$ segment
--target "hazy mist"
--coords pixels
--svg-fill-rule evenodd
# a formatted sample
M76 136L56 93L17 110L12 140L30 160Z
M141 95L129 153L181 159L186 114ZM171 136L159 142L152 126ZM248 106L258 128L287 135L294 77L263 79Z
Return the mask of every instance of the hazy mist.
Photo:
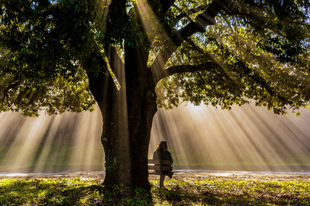
M218 108L203 106L196 107L190 104L170 110L159 109L154 119L149 152L150 159L158 143L163 139L167 140L173 157L176 168L215 169L238 169L244 170L250 169L254 166L265 166L259 168L270 169L274 166L282 166L281 169L292 165L296 168L302 170L310 164L310 110L301 110L301 116L297 117L289 111L287 115L282 116L276 115L262 107L254 107L253 105L235 106L230 110L222 110ZM97 106L95 112L71 113L55 116L42 115L38 118L23 117L18 113L5 112L0 114L0 172L6 172L20 171L25 172L57 172L65 170L102 170L104 163L104 154L100 139L102 128L102 118Z

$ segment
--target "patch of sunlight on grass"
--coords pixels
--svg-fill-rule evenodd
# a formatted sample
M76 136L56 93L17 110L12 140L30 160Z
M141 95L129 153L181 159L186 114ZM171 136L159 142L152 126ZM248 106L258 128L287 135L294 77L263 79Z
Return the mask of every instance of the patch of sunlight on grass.
M136 189L130 198L127 194L128 188L121 185L108 189L101 185L101 181L82 180L78 178L72 179L38 179L30 180L4 179L0 180L0 205L103 205L146 205L150 204L155 205L310 205L310 182L302 180L295 181L259 180L250 180L246 181L242 180L214 180L208 179L200 180L178 180L172 179L165 181L165 188L159 188L159 180L149 180L152 185L151 192L152 198L150 199L147 193L142 189Z

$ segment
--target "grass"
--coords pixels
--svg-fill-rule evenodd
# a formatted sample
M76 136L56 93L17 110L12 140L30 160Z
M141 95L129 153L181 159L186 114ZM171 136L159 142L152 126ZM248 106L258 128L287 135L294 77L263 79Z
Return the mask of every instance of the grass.
M140 189L135 190L134 195L129 198L125 187L121 186L114 186L108 190L102 186L100 186L101 182L89 180L83 180L77 178L73 179L35 179L31 180L7 179L0 179L0 205L100 205L145 205L149 204L154 205L253 205L310 205L310 181L277 181L273 180L269 181L256 180L246 181L224 180L213 180L209 179L203 180L176 180L172 179L165 182L165 189L160 189L158 180L151 180L152 188L151 192L152 196L152 203L148 202L149 198L144 190Z

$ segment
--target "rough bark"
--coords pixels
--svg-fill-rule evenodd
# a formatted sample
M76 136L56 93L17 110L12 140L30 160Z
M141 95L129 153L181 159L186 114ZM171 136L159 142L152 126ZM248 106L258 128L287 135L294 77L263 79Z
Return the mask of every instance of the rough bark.
M153 118L157 110L155 90L155 85L148 80L147 57L147 53L141 49L127 46L125 49L125 68L127 101L128 117L128 128L130 151L131 164L132 184L134 186L142 186L143 188L150 189L150 186L148 180L147 163L148 149Z
M127 47L125 56L126 64L124 65L117 55L115 50L112 46L108 53L108 57L111 68L122 86L120 90L118 91L111 76L102 73L98 74L91 72L88 73L90 88L100 108L103 118L103 130L101 139L104 149L106 161L105 163L106 171L106 176L104 182L105 185L123 184L131 188L142 187L146 189L151 189L148 180L147 161L148 149L153 118L157 110L155 91L154 93L155 85L148 81L147 63L144 52L131 47ZM98 65L102 67L106 66L99 53L93 52L89 57L85 65L90 68Z

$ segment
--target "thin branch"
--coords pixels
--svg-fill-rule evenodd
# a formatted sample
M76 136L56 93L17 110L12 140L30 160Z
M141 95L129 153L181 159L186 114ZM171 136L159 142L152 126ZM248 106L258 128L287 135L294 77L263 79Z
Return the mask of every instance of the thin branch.
M255 80L255 82L261 85L261 87L265 88L268 93L272 96L274 96L276 93L279 94L278 98L282 100L286 99L278 93L275 89L269 85L267 80L260 76L258 72L247 67L245 63L241 61L239 62L243 69L242 70L246 75L251 77L251 79ZM219 68L223 68L223 66L216 61L210 54L206 53L204 53L205 58L212 61L213 66L214 64L213 68L217 67ZM203 52L203 50L196 45L190 40L187 40L187 42L193 46L197 51ZM260 56L255 56L258 58L263 58ZM252 70L254 73L255 74L250 74L251 72ZM242 74L239 73L237 74L242 76ZM230 78L229 76L226 77ZM240 86L242 86L241 84ZM239 78L240 80L240 77Z
M174 21L174 24L177 24L183 17L187 17L190 21L191 19L189 16L189 15L194 14L201 11L205 10L207 6L202 6L195 8L187 10L188 13L184 13L177 5L173 4L173 8L174 6L177 10L178 9L181 14L176 17Z
M8 93L10 89L16 90L26 79L23 77L19 78L21 79L16 80L16 76L13 80L13 82L15 78L15 83L12 84L5 88L4 87L0 89L4 92L1 92L4 94L2 99L3 102L5 98L8 97Z
M89 84L91 91L95 98L98 103L100 102L104 102L104 101L101 94L107 87L111 87L116 86L113 79L112 79L111 75L105 75L109 73L107 63L104 59L102 55L98 46L94 44L94 50L88 56L85 61L83 65L84 66L87 73L89 80ZM107 51L110 64L112 64L111 69L114 70L115 68L115 64L119 64L123 65L123 63L117 54L117 53L114 48L109 48L107 47L105 53ZM91 69L93 67L97 68L96 67L100 66L100 68L104 68L106 70L103 72L98 72ZM98 65L95 64L97 63ZM103 73L105 72L106 74Z
M188 65L173 66L167 69L163 70L163 72L159 75L157 80L155 80L156 83L161 80L161 79L172 75L175 74L179 73L192 72L202 71L211 70L218 65L212 62L207 62L207 63L196 66Z
M201 25L201 27L205 28L209 25L213 25L216 23L215 18L221 10L222 10L227 6L230 1L231 0L214 0L204 12L198 15L195 19L195 21Z

